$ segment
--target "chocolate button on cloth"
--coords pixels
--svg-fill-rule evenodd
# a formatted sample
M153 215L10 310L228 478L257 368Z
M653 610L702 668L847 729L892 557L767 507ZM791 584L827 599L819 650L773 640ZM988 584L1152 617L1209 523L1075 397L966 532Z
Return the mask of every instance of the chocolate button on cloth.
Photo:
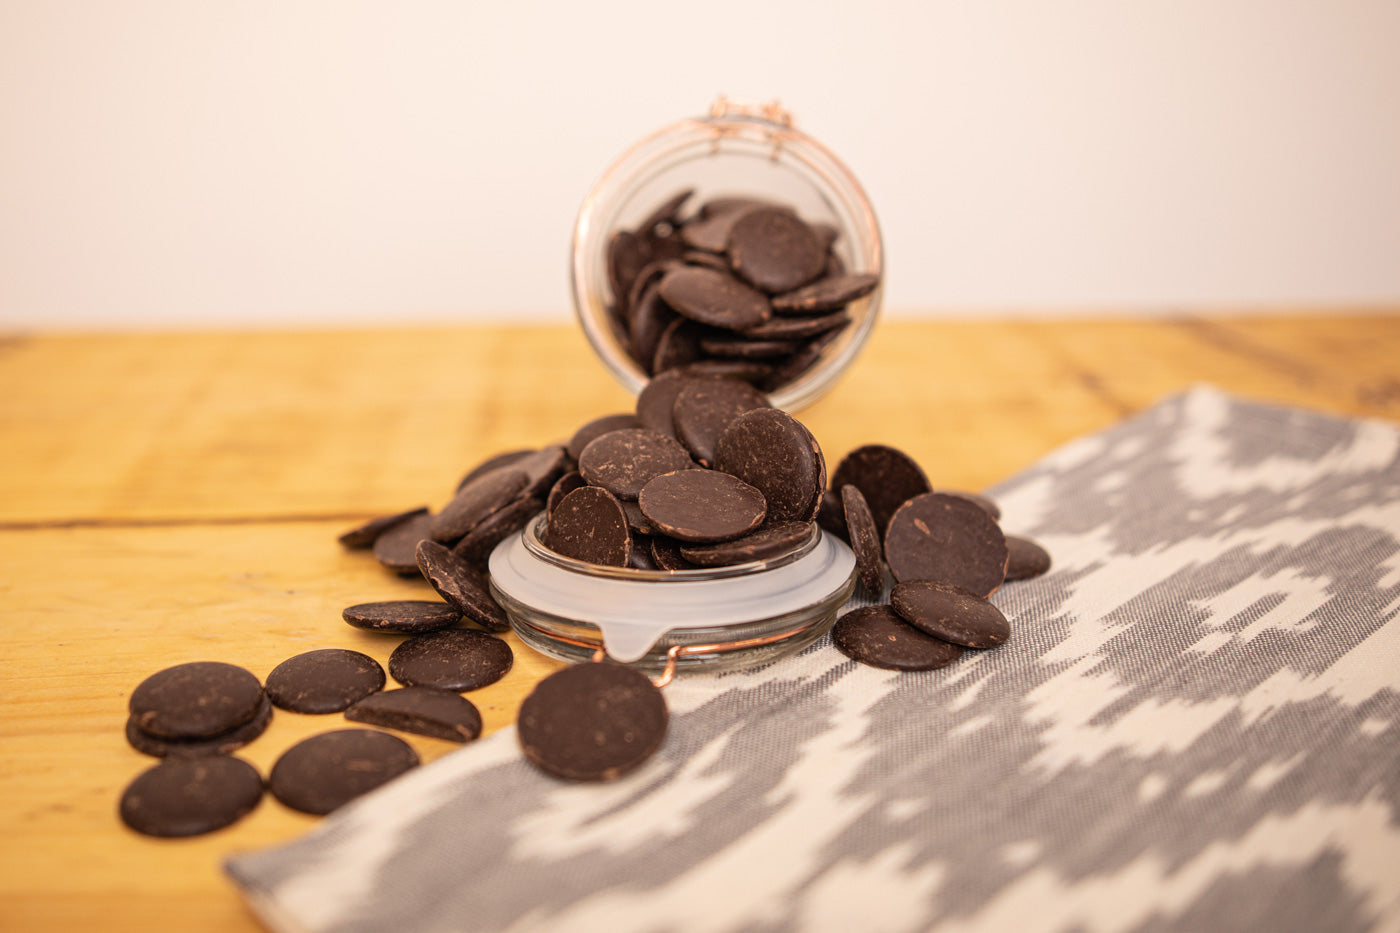
M952 663L963 653L961 647L931 636L906 623L889 606L866 606L847 612L836 622L831 634L833 645L843 654L863 664L891 670L916 671L934 670Z
M882 544L876 523L861 491L853 485L845 485L840 488L844 523L850 545L856 557L860 580L867 591L873 595L880 595L884 585Z
M1006 535L1009 554L1006 573L1006 581L1029 579L1047 573L1051 565L1051 556L1040 544L1024 536Z
M989 601L959 586L919 580L898 583L892 590L890 600L892 608L909 624L937 638L967 647L983 649L995 647L1005 642L1010 634L1009 623L1003 613Z
M853 485L861 490L873 516L880 534L884 535L891 517L902 504L915 496L930 492L932 487L925 473L913 459L901 451L888 445L870 444L853 449L838 463L831 477L832 488L839 491L845 485Z
M912 499L899 508L891 520L885 535L885 555L888 566L897 581L925 580L958 585L980 596L988 596L1000 586L1004 579L1008 553L1005 537L997 524L983 508L964 497L937 493L927 493Z

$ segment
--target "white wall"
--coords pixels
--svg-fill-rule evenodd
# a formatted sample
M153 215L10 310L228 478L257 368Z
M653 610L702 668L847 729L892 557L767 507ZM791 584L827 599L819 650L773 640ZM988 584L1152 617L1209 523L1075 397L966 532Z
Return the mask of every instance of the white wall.
M574 213L591 183L625 146L656 127L704 111L717 93L783 101L804 128L838 152L864 182L882 222L889 261L886 307L894 313L1344 305L1400 303L1400 2L1390 0L1007 0L867 3L761 2L313 2L0 0L0 325L47 328L326 324L532 316L563 319L570 313L566 261Z

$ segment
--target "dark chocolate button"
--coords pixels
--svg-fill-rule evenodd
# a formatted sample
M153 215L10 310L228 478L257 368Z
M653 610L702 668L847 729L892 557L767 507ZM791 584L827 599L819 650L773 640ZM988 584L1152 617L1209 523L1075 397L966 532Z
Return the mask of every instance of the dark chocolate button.
M423 507L375 518L340 535L338 539L339 543L350 549L359 549L371 547L377 538L387 530L402 522L426 513L428 509Z
M879 283L879 277L870 273L849 275L827 276L798 290L775 296L772 300L774 310L783 314L805 314L838 309L873 292Z
M728 238L727 249L731 265L741 278L758 288L771 293L784 293L809 283L823 272L827 261L827 250L822 238L792 212L781 209L765 208L748 212L734 223Z
M429 526L429 536L436 541L450 543L457 541L482 520L520 495L530 481L528 475L516 465L484 474L461 488L450 502L433 519Z
M842 311L815 317L793 317L772 319L744 333L745 337L759 340L792 341L812 337L847 326L851 321L850 315Z
M749 360L767 360L776 358L787 357L801 348L801 342L796 340L766 339L745 334L723 334L701 338L699 344L702 351L713 357Z
M655 208L652 213L646 216L636 229L639 233L650 233L659 225L677 226L682 207L694 193L694 188L687 188L674 194Z
M658 340L651 362L650 373L660 374L672 369L686 366L701 359L703 354L700 344L701 337L710 332L710 328L688 319L678 317L669 324Z
M650 546L653 561L660 570L675 571L696 569L697 565L692 563L681 556L680 551L680 543L674 539L664 536L657 536L651 539Z
M563 473L572 468L571 459L563 445L552 445L531 452L513 463L510 468L520 470L526 473L528 478L527 484L519 494L522 497L533 497L543 499L551 487Z
M840 494L830 490L825 490L822 495L818 515L816 520L823 530L849 543L849 534L844 513L844 507Z
M417 766L420 762L416 753L404 740L384 732L364 729L343 729L312 736L295 744L280 756L271 770L268 785L274 796L285 805L293 809L316 815L326 814Z
M765 526L746 536L731 541L702 545L682 545L679 550L682 557L693 564L706 567L728 566L779 557L796 549L810 539L813 529L813 523L788 521Z
M769 522L793 521L808 522L816 517L826 480L825 464L819 445L805 426L782 410L769 408L749 411L734 419L716 444L715 467L740 478L760 491L766 500Z
M558 503L566 494L587 484L577 469L566 473L551 487L546 503L546 511L551 514Z
M844 522L848 532L850 545L855 556L860 580L870 594L878 596L883 592L884 579L881 537L869 508L863 495L857 487L848 484L841 488Z
M784 360L775 361L771 372L762 380L757 383L760 388L770 392L789 384L802 377L815 367L829 346L834 343L845 329L844 325L824 332L810 339L803 348Z
M566 446L569 455L576 461L588 443L600 436L615 430L643 427L635 413L628 412L605 415L590 421L577 429Z
M629 568L638 570L655 571L664 569L657 564L652 556L651 548L653 537L649 535L633 535L633 546L629 556Z
M677 317L676 313L661 296L658 283L653 282L641 293L635 306L628 310L628 325L629 351L633 358L645 366L651 364L663 335Z
M129 710L141 730L156 736L179 739L204 738L228 731L252 719L265 697L261 683L252 673L238 666L221 662L192 662L172 666L149 676L138 685L129 698Z
M358 651L335 648L327 648L302 653L279 663L268 675L265 688L271 702L280 708L299 713L322 714L343 711L356 702L382 689L386 681L384 670L375 659Z
M661 746L667 729L668 711L660 691L643 675L618 663L581 663L558 671L542 680L520 705L517 735L526 758L545 772L568 780L603 781L619 778L643 763Z
M999 609L989 601L959 586L922 580L897 583L891 593L891 607L909 624L934 637L965 647L983 649L995 647L1006 641L1010 633L1009 623Z
M453 546L452 552L478 569L484 572L491 553L499 543L520 530L545 507L539 498L527 497L518 499L487 516Z
M137 776L125 789L120 800L118 815L127 826L144 835L170 838L200 835L231 825L255 808L263 796L263 781L257 769L242 759L225 755L199 758L167 759Z
M430 541L420 542L418 553L418 564L423 576L445 601L445 606L453 612L466 617L488 631L497 632L506 630L509 626L508 617L491 595L487 581L467 560L440 544ZM432 627L437 630L448 626L442 625ZM434 630L423 628L413 632Z
M430 539L429 530L432 520L432 515L425 513L413 517L391 528L379 536L374 543L373 552L376 559L385 567L403 575L417 575L416 550L420 541Z
M492 456L483 461L466 473L458 483L456 487L458 491L472 481L489 472L508 466L514 465L526 457L536 452L535 448L527 448L503 452Z
M259 703L253 718L227 731L206 737L181 739L160 737L146 732L141 729L134 714L129 717L126 728L126 737L130 745L141 753L158 757L191 757L228 754L246 745L263 734L272 720L274 709L270 700L265 695Z
M470 700L456 693L434 688L411 686L380 692L363 698L345 711L346 718L353 721L456 742L471 742L480 735L483 723L479 710Z
M618 500L621 505L629 527L634 536L641 535L655 535L658 530L642 511L637 501L629 500ZM637 550L634 545L633 550Z
M1033 578L1048 572L1051 565L1051 555L1037 542L1022 536L1006 535L1009 554L1005 579L1009 581Z
M684 253L681 258L687 264L701 266L729 273L729 266L727 260L719 254L697 250L691 250Z
M771 404L765 395L750 384L739 379L716 378L696 380L683 385L677 395L673 408L673 420L676 436L697 460L706 465L713 464L718 439L734 420L745 412L761 408L770 408Z
M629 563L631 548L631 533L626 516L618 500L605 489L595 486L586 486L569 493L556 507L543 537L544 545L559 554L590 563L606 566L626 567Z
M449 629L408 638L391 652L388 666L390 675L404 686L420 686L462 692L478 689L500 680L513 666L513 652L505 641L482 632L466 629Z
M920 632L898 617L889 606L878 605L854 609L839 618L832 630L832 643L841 653L861 663L885 669L907 671L933 670L948 665L961 655L963 648Z
M694 377L717 376L740 379L755 385L761 383L770 378L773 372L773 366L761 361L729 359L701 359L684 366L684 373Z
M672 310L692 320L705 324L730 330L744 330L760 324L771 316L768 299L761 293L728 274L700 266L681 266L668 272L659 284L659 295Z
M683 225L680 232L681 238L686 245L711 253L722 252L729 240L734 224L748 212L764 206L764 202L746 199L730 199L713 202L695 218Z
M342 613L343 620L354 627L372 631L396 634L414 634L432 631L455 625L460 621L461 613L458 608L443 602L423 600L391 600L358 604L345 608ZM438 547L442 546L430 541L425 543Z
M579 460L579 470L589 484L603 488L622 499L636 499L642 487L655 476L692 466L693 462L688 452L673 438L648 429L630 429L610 432L595 439L585 448Z
M879 444L872 444L856 448L846 455L838 464L831 477L832 488L838 490L845 485L852 485L860 489L868 504L879 531L883 535L894 512L906 501L931 490L931 486L923 471L911 457L896 448Z
M1004 535L995 521L979 506L965 498L937 493L928 493L915 497L900 507L891 520L885 534L885 558L897 582L921 580L958 585L979 596L989 596L1003 582L1008 556L1008 550Z
M1000 507L992 499L980 494L966 491L943 488L932 489L932 491L950 495L960 496L973 502L983 509L995 520L999 521L1001 517Z
M618 230L611 235L607 248L607 263L609 282L614 301L620 304L624 302L636 277L649 261L649 252L642 237L630 231Z
M713 470L682 470L656 477L642 489L638 503L644 515L662 532L684 542L707 543L731 540L751 533L762 523L766 513L766 503L761 492L734 476Z
M639 392L636 405L636 414L643 427L674 438L673 411L675 399L688 380L697 377L675 370L657 373Z

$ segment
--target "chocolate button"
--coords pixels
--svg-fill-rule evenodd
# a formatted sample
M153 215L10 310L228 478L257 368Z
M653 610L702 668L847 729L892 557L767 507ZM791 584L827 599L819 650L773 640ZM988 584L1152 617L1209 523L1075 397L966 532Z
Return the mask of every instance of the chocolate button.
M631 533L626 516L618 500L604 488L585 486L570 493L559 503L549 521L542 542L547 548L565 556L590 563L606 566L624 567L628 565L632 547Z
M283 661L270 672L266 681L266 690L271 703L290 711L309 714L323 714L343 711L356 702L380 690L387 681L383 669L375 659L358 651L335 648L327 648L303 653Z
M734 540L712 544L683 546L679 548L681 557L692 564L706 567L727 566L774 558L790 552L804 544L811 536L813 525L808 522L794 522L790 521L767 525L748 535Z
M581 663L553 673L539 683L521 704L517 732L525 757L545 772L568 780L603 781L619 778L647 760L663 744L669 715L661 692L642 674L616 663Z
M891 606L907 622L929 635L966 647L983 649L995 647L1006 641L1010 633L1009 623L999 609L989 601L958 586L919 580L898 583L891 592Z
M873 517L863 495L857 487L848 484L841 488L844 522L849 538L849 542L856 559L860 580L870 594L877 596L882 593L884 584L883 559L880 536Z
M740 478L760 491L767 501L769 522L794 521L807 522L815 519L826 480L825 466L820 448L812 434L798 421L779 409L768 408L749 411L737 417L724 432L716 446L715 467Z
M452 552L480 570L484 572L491 553L500 542L521 529L544 508L544 503L536 496L518 499L487 516L453 546Z
M638 395L636 405L636 414L643 427L670 437L674 437L673 412L675 400L687 381L696 377L676 370L659 373L644 386Z
M804 314L838 309L873 292L879 283L879 277L871 274L828 276L801 289L776 296L772 300L773 310L783 314Z
M645 428L610 432L595 439L585 448L579 461L579 470L589 484L603 488L619 498L635 500L642 487L656 476L692 466L693 462L685 449L670 437Z
M389 659L389 673L402 685L432 687L459 692L474 690L500 680L513 666L513 652L505 641L479 631L464 629L451 629L410 637L395 648Z
M643 426L634 413L614 413L594 419L577 429L566 446L569 455L576 461L588 443L600 436L615 430L638 428Z
M353 721L456 742L471 742L480 735L483 723L479 710L471 701L457 693L431 688L414 686L380 692L364 698L345 711L346 718Z
M578 470L566 472L551 488L546 503L546 512L552 514L559 501L569 493L584 486L586 482Z
M1006 535L1009 554L1005 579L1009 581L1033 578L1048 572L1051 565L1051 556L1042 546L1029 538L1013 535Z
M700 323L731 330L743 330L760 324L772 315L768 300L763 294L725 273L699 266L683 266L669 271L659 284L659 296L676 312Z
M734 223L728 238L727 249L731 265L738 275L759 289L772 293L788 292L812 281L824 271L827 260L826 244L812 228L788 210L765 208L748 212Z
M187 759L168 759L140 774L123 792L119 806L119 816L128 827L145 835L159 837L187 837L203 834L231 825L255 808L263 796L263 783L260 773L246 761L228 755Z
M861 663L885 669L907 671L933 670L950 664L961 655L963 648L928 635L905 623L887 606L879 605L855 609L842 616L832 629L832 643L841 653Z
M461 613L458 608L442 602L422 600L391 600L358 604L345 608L342 613L343 620L354 627L379 632L398 634L414 634L437 630L457 624L460 620ZM443 547L433 542L427 541L423 543Z
M149 676L138 685L129 698L129 711L141 729L155 736L178 739L204 738L226 732L253 719L265 697L261 683L254 675L241 667L221 662L192 662L172 666Z
M673 422L677 437L697 460L707 466L713 464L717 440L737 417L747 411L771 407L768 397L748 383L737 379L716 378L696 380L683 385L677 395L673 408Z
M766 505L762 493L736 477L714 470L682 470L656 477L642 489L638 502L642 512L660 531L682 541L700 543L719 542L741 537L757 529L766 515Z
M429 530L433 516L424 512L394 526L380 535L374 542L373 551L375 557L384 567L404 575L417 575L416 550L420 541L430 539Z
M340 535L338 539L339 543L350 549L369 548L381 534L404 521L428 513L426 506L389 515L375 518Z
M894 512L905 502L914 497L931 491L931 486L923 471L913 459L898 449L886 445L872 444L853 449L840 462L831 475L832 488L838 490L845 485L853 485L860 489L869 506L879 531L883 535Z
M272 720L274 709L270 700L264 694L252 719L227 731L201 738L167 738L151 734L141 729L134 714L129 717L126 726L126 737L130 745L139 752L157 757L188 757L226 755L246 745L263 734Z
M275 763L269 776L269 789L278 800L292 809L316 815L326 814L417 766L420 761L415 751L403 740L384 732L362 729L343 729L312 736L293 745Z
M510 624L504 611L490 594L488 581L470 565L467 560L437 542L425 541L420 543L417 558L419 567L424 577L445 602L445 608L469 619L488 631L495 632L505 631ZM415 632L429 631L448 627L442 625L411 630Z
M480 476L460 489L456 495L429 524L429 536L436 541L450 543L457 541L488 515L515 499L529 483L529 475L516 467L507 467Z
M909 500L894 515L885 534L885 558L897 582L921 580L958 585L979 596L988 596L1003 583L1008 554L1005 538L997 523L981 508L966 498L936 493L927 493Z

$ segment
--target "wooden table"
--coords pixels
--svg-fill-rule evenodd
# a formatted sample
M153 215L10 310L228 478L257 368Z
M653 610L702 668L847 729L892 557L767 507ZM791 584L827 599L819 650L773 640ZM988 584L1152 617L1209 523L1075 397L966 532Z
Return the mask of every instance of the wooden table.
M219 872L224 855L293 838L316 823L270 799L231 829L192 840L154 841L126 830L115 814L122 787L152 763L123 740L127 695L144 676L175 662L210 658L243 665L260 676L292 654L325 645L357 648L385 661L396 640L350 629L339 611L355 601L431 594L424 583L395 578L362 554L342 551L334 536L365 517L424 504L440 507L465 469L492 452L562 440L592 416L632 407L571 325L259 334L11 337L0 342L0 425L5 443L0 490L0 585L9 640L0 708L0 929L256 930L257 922ZM1059 444L1114 422L1198 381L1245 395L1345 414L1400 418L1400 308L1367 316L1177 317L1147 320L883 322L861 359L831 394L801 414L833 460L860 443L883 440L911 452L938 485L977 489L1020 470ZM528 687L556 666L512 640L517 666L503 682L473 694L491 731L508 724ZM240 753L266 773L280 752L301 737L343 724L343 719L279 713L268 733ZM413 738L425 761L454 750L448 742Z

